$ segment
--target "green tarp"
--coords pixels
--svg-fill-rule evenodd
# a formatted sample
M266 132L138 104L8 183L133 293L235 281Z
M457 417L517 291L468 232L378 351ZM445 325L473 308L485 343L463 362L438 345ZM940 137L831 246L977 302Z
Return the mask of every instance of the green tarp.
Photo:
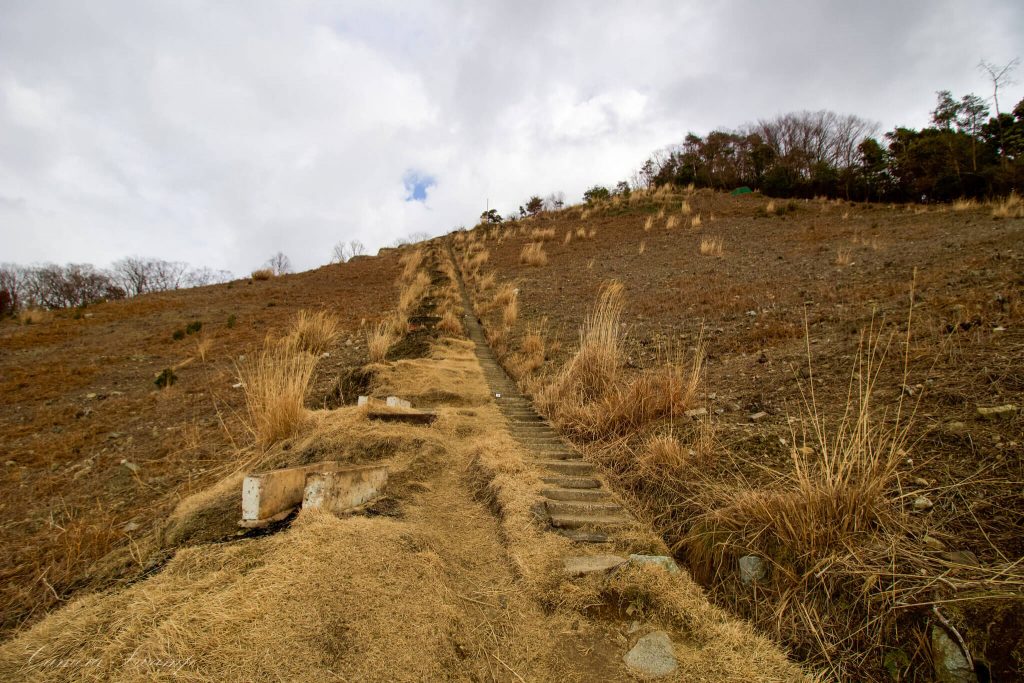
M752 191L748 186L743 186L735 189L729 194L734 195L738 195L752 193Z

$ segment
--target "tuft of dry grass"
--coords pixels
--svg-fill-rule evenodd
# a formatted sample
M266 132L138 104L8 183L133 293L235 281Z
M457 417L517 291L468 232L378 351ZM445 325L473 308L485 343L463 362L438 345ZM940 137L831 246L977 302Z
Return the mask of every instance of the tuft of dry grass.
M645 251L646 247L646 245L645 241L641 241L638 247L638 255L642 255Z
M416 248L401 255L399 261L403 268L400 278L401 282L409 282L413 280L423 261L424 255L422 248ZM482 261L486 262L486 255ZM488 253L484 250L483 254Z
M543 266L547 264L548 260L547 254L544 251L542 242L533 242L524 246L520 254L520 262L532 266Z
M690 223L691 228L695 229L699 228L702 224L701 215L697 214L698 215L693 216Z
M574 234L577 239L587 239L587 232L585 226L579 226Z
M196 355L200 360L200 361L205 363L213 344L213 337L203 332L196 339Z
M653 216L648 216L645 220L643 226L643 230L648 233L653 227L654 220Z
M398 308L403 317L407 317L417 306L429 287L431 282L428 274L422 270L406 281L407 283L400 293Z
M774 200L769 200L764 209L765 214L772 215L776 213L777 208L776 204Z
M720 237L706 237L701 239L700 246L700 253L703 255L708 255L720 258L724 255L724 248L723 239Z
M23 325L27 325L38 324L48 322L53 319L53 312L49 310L41 308L29 308L18 311L17 318L18 322Z
M537 242L542 242L556 239L555 238L555 228L549 228L544 229L538 228L534 228L530 234L530 239Z
M298 350L305 351L316 355L320 355L327 351L336 341L340 333L340 324L337 316L324 310L312 312L307 310L300 310L294 320L289 338Z
M307 415L304 402L318 359L310 353L298 349L287 339L274 341L268 338L259 352L247 355L245 359L236 364L237 374L244 391L247 416L246 426L257 444L264 448L293 435L305 420Z
M955 200L952 204L952 210L958 212L976 209L978 206L978 202L972 198L962 198Z
M1024 217L1024 203L1015 191L1011 191L1011 193L1004 199L994 203L991 214L993 218L999 219Z
M391 323L386 320L379 322L374 326L367 329L366 336L368 354L371 362L383 362L391 346L397 339L393 331Z
M692 208L688 201L684 199L681 204L680 212L684 216L689 216L692 212Z
M263 268L252 271L251 278L254 280L262 281L269 280L275 276L273 270L269 268Z
M508 329L514 325L518 317L518 290L513 290L512 296L506 300L502 309L502 320L504 328Z
M568 230L565 234L563 241L563 245L567 245L571 242L572 238L572 231Z
M442 332L451 336L464 336L464 331L460 317L453 310L446 310L443 314L437 326Z
M842 267L848 266L852 264L852 248L848 247L838 247L835 264Z
M666 229L673 229L677 226L678 222L678 218L675 214L668 217L666 224Z
M481 291L486 291L494 287L496 282L496 271L492 271L480 276L478 283L478 289ZM451 281L454 282L456 278L451 276Z
M575 437L591 441L619 438L635 433L654 421L663 418L672 419L693 404L697 392L703 352L698 351L693 367L687 372L679 362L670 362L628 378L623 371L623 342L620 324L624 304L622 284L613 280L603 287L597 303L581 327L579 348L575 354L556 375L552 382L538 391L536 400L541 409L559 428Z

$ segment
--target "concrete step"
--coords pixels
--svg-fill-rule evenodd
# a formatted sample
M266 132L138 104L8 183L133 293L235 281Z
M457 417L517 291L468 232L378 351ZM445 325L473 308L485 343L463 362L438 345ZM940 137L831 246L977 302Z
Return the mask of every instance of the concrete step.
M539 455L542 455L544 460L555 460L570 461L581 460L582 456L578 453L570 451L547 450L532 448L531 451Z
M610 543L612 539L605 533L594 531L586 531L578 529L555 529L557 533L573 541L583 543Z
M591 477L559 476L545 476L541 477L541 481L554 487L566 489L600 489L602 486L601 480Z
M609 513L609 514L582 515L570 514L550 514L551 525L560 529L583 529L595 527L622 527L630 524L632 521L628 516Z
M578 476L585 476L595 472L595 468L593 464L582 460L577 461L569 460L563 460L543 459L530 461L535 465L557 473Z
M544 504L550 515L598 516L612 514L627 515L620 504L614 501L557 501L547 500Z
M551 488L540 491L545 498L555 501L579 501L598 502L612 499L611 494L605 490L585 489L572 489Z

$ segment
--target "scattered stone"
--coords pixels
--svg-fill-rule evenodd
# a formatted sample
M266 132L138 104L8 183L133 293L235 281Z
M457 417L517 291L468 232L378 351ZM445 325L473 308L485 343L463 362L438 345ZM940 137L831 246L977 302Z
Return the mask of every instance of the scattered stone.
M125 467L133 473L137 473L141 470L140 466L126 459L122 459L120 462L121 465Z
M92 400L97 398L97 394L95 393L89 393L84 397L87 399Z
M952 551L943 553L939 556L944 560L952 564L976 567L980 567L980 562L976 555L970 551Z
M677 662L673 650L673 644L667 633L659 630L650 633L640 638L634 646L624 657L624 661L629 668L643 676L654 678L664 677L673 673L677 667Z
M933 507L933 503L928 497L924 496L917 496L914 500L912 504L914 510L919 511L927 511Z
M361 406L368 405L369 397L360 395L357 400L357 406Z
M740 558L739 563L740 575L741 581L745 584L761 581L767 578L768 572L768 568L763 559L755 555L748 555Z
M1018 411L1018 406L1014 404L1006 404L1001 406L987 407L978 406L977 411L979 418L987 420L995 420L1010 419L1015 416Z
M802 446L796 449L798 454L804 457L809 457L815 455L815 448L808 446Z
M631 635L640 629L641 625L639 621L635 620L631 622L631 623L627 631L627 633Z
M951 434L956 435L961 435L967 432L967 425L963 422L958 421L948 422L946 426L946 431Z
M751 422L759 422L765 419L769 415L765 412L762 411L749 415L748 418Z
M923 544L930 550L941 551L945 549L945 544L940 540L930 535L926 534L922 539Z
M93 412L91 408L86 407L77 411L75 415L75 419L80 419L88 416Z
M634 565L649 565L660 566L670 573L679 573L680 569L673 559L667 556L635 554L629 555L629 564Z
M935 675L937 683L977 683L978 679L973 667L959 646L947 633L944 628L938 625L932 626L931 640Z
M126 533L130 532L135 531L140 528L140 524L136 522L132 521L125 524L122 528Z
M232 388L237 389L241 388L245 385L241 382L236 382L238 383L232 384Z
M12 466L16 466L17 464L16 462L12 460L9 460L5 462L5 466L9 466L8 467Z
M685 411L685 416L695 419L703 417L708 414L707 408L701 407Z
M916 486L922 487L926 487L930 486L930 482L926 479L921 477L917 477L912 480L912 483Z
M596 573L601 573L609 571L627 562L626 558L615 555L589 555L587 556L567 557L563 558L563 563L566 573L572 576L579 576Z

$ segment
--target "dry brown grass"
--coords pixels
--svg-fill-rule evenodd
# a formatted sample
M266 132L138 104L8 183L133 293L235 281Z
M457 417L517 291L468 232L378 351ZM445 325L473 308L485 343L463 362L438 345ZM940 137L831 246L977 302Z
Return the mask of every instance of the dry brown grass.
M541 242L553 240L555 239L555 232L554 228L548 228L544 229L540 228L534 228L530 234L530 239L537 242Z
M236 365L238 377L244 389L247 415L246 426L257 444L265 448L294 434L308 416L303 403L318 359L310 353L298 349L286 339L282 340L272 340L268 338L259 352L248 355Z
M764 209L765 214L770 215L775 215L777 208L776 204L774 200L769 200Z
M678 222L678 216L674 215L668 217L666 224L666 229L673 229L677 226Z
M699 250L702 255L708 255L720 258L724 255L724 245L721 237L706 237L701 239Z
M314 311L300 310L294 319L289 337L298 350L304 351L317 355L321 355L334 345L340 333L340 323L337 316L324 310Z
M698 229L702 224L701 214L696 214L698 215L693 216L690 222L691 229Z
M45 323L53 319L53 312L42 308L29 308L18 311L17 318L18 322L23 325L28 325Z
M852 256L852 248L848 247L838 247L835 260L835 264L839 266L844 267L851 265L853 261Z
M575 237L578 239L587 239L587 232L585 226L579 226L575 232Z
M464 336L464 332L461 320L457 314L450 310L446 310L443 314L437 326L442 332L451 336L459 337Z
M379 322L374 326L367 329L366 333L367 351L371 362L384 362L388 351L397 338L393 331L391 323L386 320Z
M520 256L520 262L527 265L536 266L543 266L547 264L548 258L543 248L543 242L533 242L523 247Z
M421 270L407 280L407 283L400 293L399 300L398 309L402 316L407 317L417 306L429 287L431 282L428 274Z
M623 373L623 352L620 322L624 304L622 284L613 281L604 286L596 306L588 316L580 332L580 345L576 353L557 374L551 383L538 392L537 403L556 425L569 434L585 440L601 440L628 436L656 420L678 416L694 402L698 386L702 353L698 351L694 365L688 372L677 362L668 362L630 378Z
M413 280L423 261L424 257L424 253L422 248L415 248L403 254L399 259L399 261L403 268L400 278L401 282L409 282Z
M477 284L479 291L486 291L494 287L496 282L496 271L490 271L480 277ZM453 283L456 279L452 277L451 279Z
M571 230L567 230L564 237L563 241L563 245L569 245L572 239L572 234L573 234Z
M952 204L952 209L957 212L971 210L978 208L979 204L974 198L961 198L956 200Z
M1024 203L1016 192L1012 191L1007 197L994 203L991 214L993 218L1001 219L1010 218L1019 218L1024 217Z
M252 271L251 276L252 280L263 281L269 280L275 276L273 270L268 268L263 268Z
M692 208L689 202L684 199L681 204L680 211L683 216L689 216L692 212Z
M518 290L513 290L512 296L506 300L502 309L502 321L504 328L509 329L514 325L518 317Z
M645 220L643 226L643 230L648 233L653 227L654 220L653 216L648 216Z
M198 335L196 339L196 355L200 360L200 361L205 363L213 345L213 337L204 332Z
M645 251L646 247L646 245L645 241L641 241L638 247L638 255L642 255Z

